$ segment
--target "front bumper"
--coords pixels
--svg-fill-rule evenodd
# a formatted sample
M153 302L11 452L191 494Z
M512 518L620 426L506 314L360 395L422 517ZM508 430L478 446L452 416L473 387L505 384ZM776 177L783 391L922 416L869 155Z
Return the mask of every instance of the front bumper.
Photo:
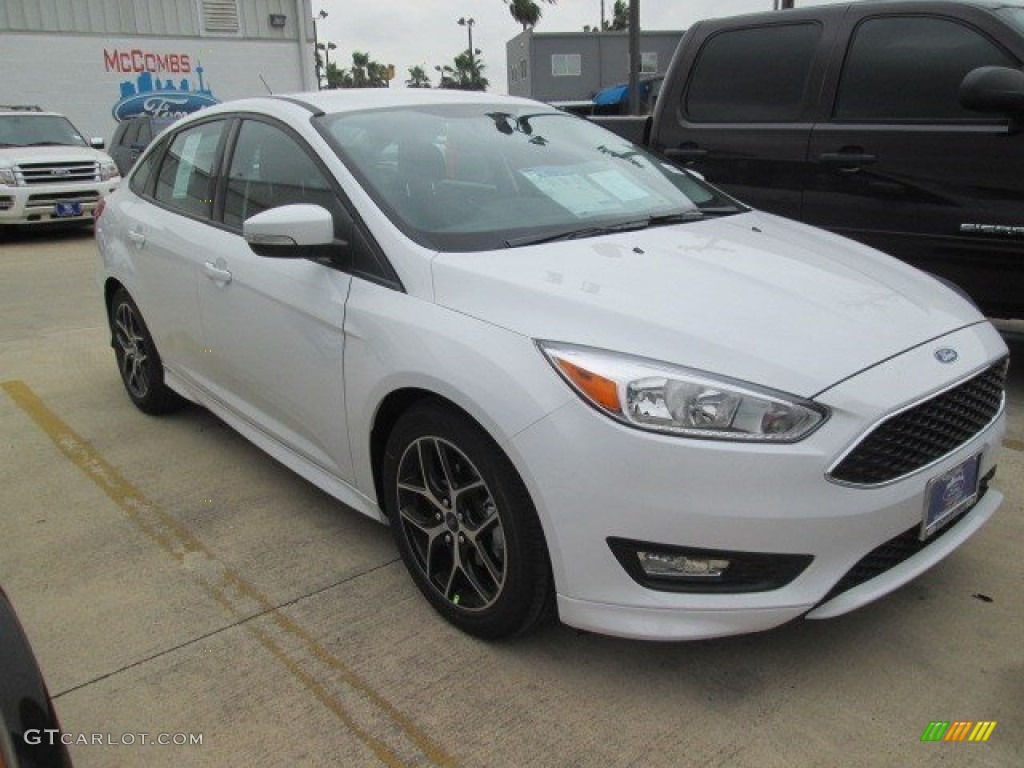
M25 225L63 223L79 223L92 221L95 209L100 199L114 191L120 183L120 177L105 182L52 184L25 186L0 186L0 225ZM81 212L74 216L58 216L57 209L58 203L77 204Z
M560 617L567 624L607 634L663 640L719 636L767 629L807 613L812 619L839 615L888 593L948 555L993 514L1003 498L992 488L945 533L902 563L837 596L828 593L858 561L877 547L922 523L927 481L980 452L982 477L994 468L1005 425L1004 414L970 441L926 469L881 487L864 488L839 485L826 479L827 468L879 418L941 389L1005 355L1005 345L991 326L983 322L908 352L836 385L814 399L832 410L830 421L805 440L791 445L763 445L684 439L639 431L614 422L575 400L515 437L508 448L533 495L546 532L556 584ZM812 563L787 585L770 591L718 593L666 592L643 587L628 575L607 544L610 537L705 549L743 552L812 555ZM954 347L961 353L956 365L942 366L932 356L936 345Z

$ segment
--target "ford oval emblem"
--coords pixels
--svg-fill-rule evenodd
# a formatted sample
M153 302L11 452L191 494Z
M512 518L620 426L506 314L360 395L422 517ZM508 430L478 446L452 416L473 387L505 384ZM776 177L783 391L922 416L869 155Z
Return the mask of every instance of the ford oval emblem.
M939 348L934 353L935 358L941 363L946 364L950 364L954 362L958 359L958 353L953 348Z

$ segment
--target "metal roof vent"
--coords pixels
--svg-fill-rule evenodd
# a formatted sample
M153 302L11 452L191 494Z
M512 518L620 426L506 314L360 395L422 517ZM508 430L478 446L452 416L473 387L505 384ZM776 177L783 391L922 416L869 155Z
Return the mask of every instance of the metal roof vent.
M239 30L239 12L237 0L201 0L203 31L211 33L218 33L237 34Z

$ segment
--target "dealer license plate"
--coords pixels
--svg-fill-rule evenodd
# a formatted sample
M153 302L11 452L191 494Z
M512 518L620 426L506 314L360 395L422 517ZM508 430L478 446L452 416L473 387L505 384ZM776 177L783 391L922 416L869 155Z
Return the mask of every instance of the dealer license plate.
M926 490L926 502L920 537L924 541L961 512L974 504L978 497L981 454L977 454L939 476L929 481Z
M82 216L82 208L81 203L75 202L59 202L55 204L54 215L60 218Z

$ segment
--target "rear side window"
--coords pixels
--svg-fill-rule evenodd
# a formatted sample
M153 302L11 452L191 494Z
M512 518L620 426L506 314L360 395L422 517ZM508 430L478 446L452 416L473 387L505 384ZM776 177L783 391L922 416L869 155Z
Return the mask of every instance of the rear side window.
M982 115L963 108L958 101L959 86L965 75L975 68L990 65L1015 67L1019 64L981 33L958 22L934 17L888 17L870 19L860 24L855 33L845 63L834 112L835 119L853 121L946 121L987 119Z
M212 182L218 146L225 126L224 120L199 125L182 131L175 135L165 155L158 174L154 195L155 199L171 208L186 214L205 217L209 215L213 188Z
M783 122L796 120L800 115L821 30L818 24L806 23L724 31L710 38L700 51L686 95L685 112L690 119L697 122Z

